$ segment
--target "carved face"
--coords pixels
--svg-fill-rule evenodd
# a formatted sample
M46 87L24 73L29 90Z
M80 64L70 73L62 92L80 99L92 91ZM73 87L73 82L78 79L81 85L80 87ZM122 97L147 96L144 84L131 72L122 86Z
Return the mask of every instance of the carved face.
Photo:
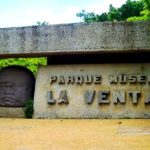
M32 74L27 70L22 67L12 66L13 67L8 67L3 69L0 73L0 106L9 107L22 107L24 106L26 101L32 98L33 94L34 84L34 78Z

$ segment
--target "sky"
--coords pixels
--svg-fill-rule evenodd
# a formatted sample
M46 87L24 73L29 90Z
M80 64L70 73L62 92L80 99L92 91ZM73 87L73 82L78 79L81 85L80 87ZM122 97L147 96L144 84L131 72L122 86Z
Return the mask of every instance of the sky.
M49 22L49 24L56 24L69 23L82 22L82 18L76 17L76 13L81 12L79 11L84 10L88 12L94 12L98 14L102 13L103 12L107 12L109 8L109 5L112 4L116 7L120 7L122 4L126 2L126 0L0 0L0 28L6 27L10 27L29 26L36 25L37 21L43 22L44 21Z

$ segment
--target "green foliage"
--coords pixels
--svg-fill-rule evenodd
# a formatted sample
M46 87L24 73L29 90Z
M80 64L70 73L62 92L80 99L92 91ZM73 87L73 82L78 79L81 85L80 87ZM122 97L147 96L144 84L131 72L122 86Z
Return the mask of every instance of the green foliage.
M121 13L117 8L113 7L112 3L109 7L109 11L107 15L108 16L108 20L111 21L121 21L122 19L121 17Z
M32 101L31 99L27 101L25 105L25 111L24 109L25 117L28 118L32 118L34 110L33 105L33 99Z
M106 12L104 13L102 13L102 14L98 16L98 22L99 22L102 21L100 22L108 21L108 16Z
M83 10L75 15L77 15L77 16L82 18L84 21L85 22L96 22L113 21L124 21L128 18L132 16L140 16L140 12L144 10L143 2L141 1L135 1L127 0L125 4L123 4L120 8L116 8L111 5L109 7L109 11L107 14L106 12L99 15L100 14L96 14L93 12L87 12L84 10Z
M135 17L137 16L131 17L130 17L126 20L129 21L145 21L150 20L150 16L144 15L143 16Z
M130 17L133 16L140 16L140 12L143 11L143 6L144 8L143 3L144 2L139 1L135 1L127 0L126 3L121 6L118 10L121 12L122 16L121 16L123 20L125 20Z
M93 12L87 12L83 10L81 12L77 13L77 16L82 18L84 21L85 22L96 22L113 21L137 21L141 20L145 21L146 20L150 20L150 0L139 0L137 1L127 0L125 4L123 4L120 8L116 8L111 5L109 7L109 11L107 14L106 12L99 15L100 14L96 14Z
M49 25L49 23L45 21L43 22L37 21L36 25L38 26L42 26Z
M150 11L150 0L141 0L144 4L144 10L146 10Z
M96 22L107 21L108 20L107 15L107 13L103 13L100 15L93 13L95 12L89 12L91 13L84 11L86 10L82 10L82 11L76 14L77 16L83 18L84 21L88 23L91 22Z
M34 74L35 75L36 75L38 68L40 65L46 65L47 63L47 59L45 58L11 58L7 59L0 59L0 68L1 68L12 65L18 65L23 66L27 68L33 72Z
M129 21L143 21L150 20L150 0L141 0L141 1L143 4L143 10L140 12L140 16L136 16L130 17L126 20Z

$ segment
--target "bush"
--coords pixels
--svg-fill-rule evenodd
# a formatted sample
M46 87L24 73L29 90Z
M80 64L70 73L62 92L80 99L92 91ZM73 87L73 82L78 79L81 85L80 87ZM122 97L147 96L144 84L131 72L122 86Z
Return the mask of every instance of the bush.
M47 58L43 57L44 58L12 58L4 59L0 59L0 69L7 66L14 65L24 66L25 67L32 71L35 76L37 73L38 67L42 65L46 65L47 63Z
M27 101L25 105L25 111L24 111L26 119L27 118L32 118L34 110L33 107L33 100L31 99Z

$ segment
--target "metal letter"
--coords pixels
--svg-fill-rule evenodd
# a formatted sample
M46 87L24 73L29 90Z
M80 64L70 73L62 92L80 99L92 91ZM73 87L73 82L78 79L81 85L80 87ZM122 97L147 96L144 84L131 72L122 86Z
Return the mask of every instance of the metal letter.
M67 91L66 90L62 90L61 92L60 90L60 94L58 99L58 103L61 104L69 104L69 103L67 95Z
M85 83L88 84L92 83L92 76L90 75L86 75L84 79L85 79Z
M120 76L119 74L119 82L122 83L127 83L127 76L125 74L121 74Z
M47 92L47 103L50 104L55 104L56 102L57 101L52 98L52 91L48 91L50 92Z
M65 80L63 76L59 76L58 79L58 83L61 84L65 84Z
M96 84L100 84L101 82L101 75L95 75L93 76L94 80L95 85Z
M148 82L149 84L150 82L150 76L149 74L147 78Z
M84 94L85 101L87 104L91 104L93 102L94 94L95 96L95 91L93 90L91 91L85 91Z
M109 79L110 84L114 84L115 82L115 85L118 81L118 80L117 76L113 75L111 75L110 74Z
M55 76L51 76L49 77L50 81L50 85L51 84L57 80L57 77Z
M125 91L114 91L112 94L112 98L114 103L117 104L119 102L123 104L125 103Z
M106 98L108 97L110 92L108 91L99 91L98 94L98 103L101 104L107 104L111 102Z
M140 91L136 91L134 92L129 92L130 97L131 96L133 103L133 104L137 104L138 102L138 96L142 93Z
M150 97L149 97L145 100L145 104L150 104Z
M67 84L71 84L69 83L74 84L74 76L67 76L66 78Z
M146 76L144 75L138 75L138 82L141 83L145 83L146 81Z
M129 78L129 83L136 83L137 79L135 75L130 75Z
M77 84L82 84L83 82L83 76L75 76L75 80Z

